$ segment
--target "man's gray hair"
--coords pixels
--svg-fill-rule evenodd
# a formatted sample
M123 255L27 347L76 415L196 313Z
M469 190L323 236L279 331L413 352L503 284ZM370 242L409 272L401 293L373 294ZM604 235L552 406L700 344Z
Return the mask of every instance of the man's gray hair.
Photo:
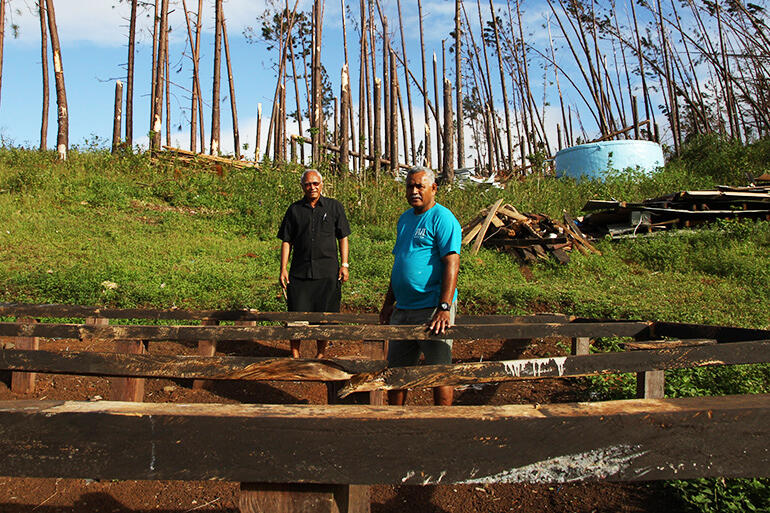
M435 183L435 175L433 171L429 168L424 166L412 166L408 171L406 176L407 180L410 175L421 173L424 173L430 183L428 185Z
M300 183L303 184L306 176L311 173L314 173L318 175L320 179L320 182L323 183L323 178L320 172L316 169L312 168L309 168L303 172L300 179Z

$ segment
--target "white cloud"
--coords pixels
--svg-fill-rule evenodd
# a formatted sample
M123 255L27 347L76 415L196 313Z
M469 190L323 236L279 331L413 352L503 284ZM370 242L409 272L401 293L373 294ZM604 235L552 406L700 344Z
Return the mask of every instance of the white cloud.
M118 3L114 0L55 0L55 8L59 37L63 45L70 43L85 42L106 46L126 45L130 11L130 3L123 2ZM265 0L225 0L223 9L228 25L228 32L232 34L240 34L245 27L254 24L258 15L265 10ZM12 12L12 22L19 26L19 41L32 44L40 41L38 14L31 1L28 6ZM186 37L186 27L182 2L178 0L170 0L170 25L174 34L181 38ZM148 34L152 31L153 9L140 9L138 13L138 38L144 41L149 39ZM203 4L204 20L202 28L206 32L213 32L214 18L213 2L206 0ZM197 1L187 0L187 9L193 13L197 8Z

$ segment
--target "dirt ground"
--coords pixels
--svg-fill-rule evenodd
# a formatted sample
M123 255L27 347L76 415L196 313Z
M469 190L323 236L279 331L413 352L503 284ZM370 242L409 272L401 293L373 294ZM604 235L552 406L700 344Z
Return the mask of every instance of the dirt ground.
M603 483L537 485L505 484L496 485L376 486L371 487L372 513L551 512L652 512L681 510L681 505L658 483ZM237 512L239 483L217 482L142 481L98 481L74 479L0 478L0 512L107 512ZM193 391L190 380L177 381L154 379L146 381L145 402L216 403L322 404L326 402L326 388L322 383L221 381L207 383L205 389ZM456 390L455 403L459 405L506 404L569 402L583 399L582 390L574 380L549 379L460 388ZM110 379L57 375L38 375L35 392L26 396L10 392L10 373L0 373L0 400L29 399L86 400L110 399ZM556 339L537 340L522 352L515 340L484 340L457 342L453 356L460 361L494 360L566 354L569 341ZM265 356L287 356L289 343L220 343L218 354ZM114 351L113 344L67 340L42 340L41 348L53 350ZM195 346L168 342L150 344L149 352L159 354L195 354ZM332 342L328 357L355 355L355 344ZM431 404L430 390L415 390L410 393L409 404ZM312 357L315 345L305 341L302 346L303 356Z

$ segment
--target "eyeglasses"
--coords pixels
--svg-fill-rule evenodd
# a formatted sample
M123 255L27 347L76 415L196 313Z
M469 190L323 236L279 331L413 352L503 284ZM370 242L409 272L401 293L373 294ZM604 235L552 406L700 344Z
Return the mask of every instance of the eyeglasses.
M321 182L316 181L314 182L305 182L301 185L305 188L312 187L317 187L321 185Z

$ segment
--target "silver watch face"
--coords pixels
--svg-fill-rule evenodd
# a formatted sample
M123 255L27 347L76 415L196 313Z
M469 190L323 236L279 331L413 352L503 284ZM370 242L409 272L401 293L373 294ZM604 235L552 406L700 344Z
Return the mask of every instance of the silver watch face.
M441 302L439 305L439 309L443 311L447 311L450 309L450 305L449 304L445 302Z

